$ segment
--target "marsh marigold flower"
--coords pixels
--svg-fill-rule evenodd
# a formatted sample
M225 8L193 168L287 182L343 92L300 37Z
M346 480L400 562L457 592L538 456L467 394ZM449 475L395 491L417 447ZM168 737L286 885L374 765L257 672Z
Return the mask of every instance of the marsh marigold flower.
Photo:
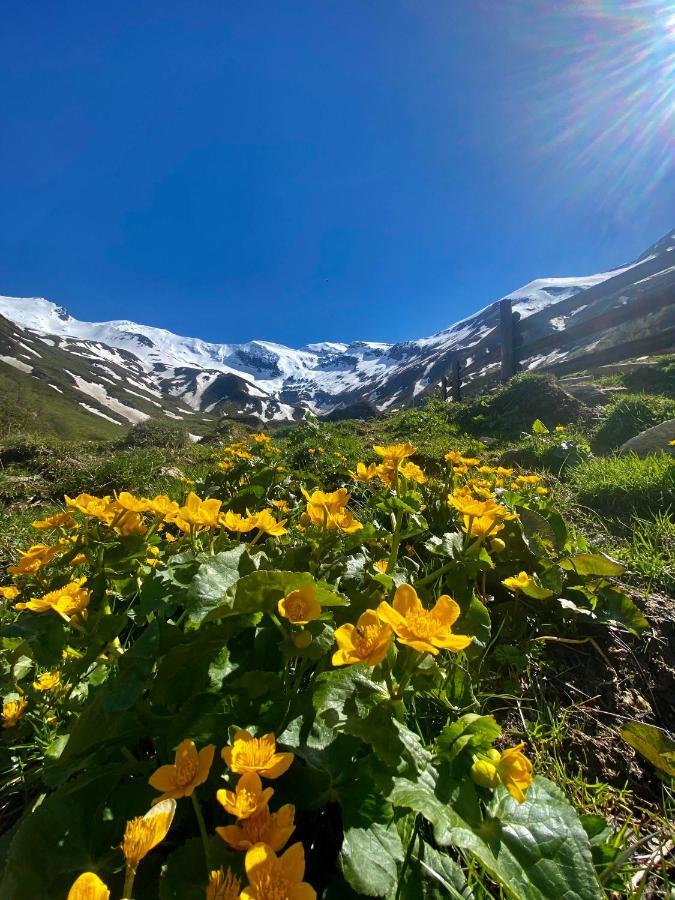
M215 753L215 745L209 745L198 751L195 744L192 740L183 740L176 750L174 764L163 765L153 773L149 780L151 786L162 792L161 796L154 800L153 805L166 799L186 797L191 796L196 787L205 782L208 777Z
M9 602L15 600L19 596L20 592L18 588L13 585L8 586L0 587L0 597Z
M256 772L247 772L240 777L233 791L222 789L217 791L216 798L226 811L238 819L247 819L261 812L268 804L269 800L274 793L274 789L270 787L263 789L261 780Z
M345 488L341 488L336 491L328 493L318 490L310 494L303 489L303 493L307 501L305 517L309 523L329 530L338 529L346 533L353 533L363 528L362 524L354 519L351 511L345 508L350 499L350 494Z
M127 864L130 868L135 869L143 858L166 837L174 817L177 802L173 799L165 799L155 805L143 816L132 819L127 822L121 848Z
M238 900L240 892L241 883L239 878L234 875L229 869L226 874L221 867L220 869L211 871L209 875L209 880L206 891L206 900Z
M67 511L54 514L40 520L36 520L31 523L32 527L38 530L53 529L58 527L71 528L75 526L76 522L70 512Z
M8 566L7 570L9 574L17 576L34 574L53 560L62 550L61 545L56 545L52 546L44 544L37 544L30 547L25 551L19 551L20 559L16 564Z
M219 524L228 530L237 533L246 533L252 531L256 526L256 521L255 517L250 516L246 518L231 510L227 510L226 512L221 514L219 518Z
M110 896L110 892L106 885L95 873L87 872L78 877L71 887L66 900L109 900Z
M237 824L216 828L216 832L232 849L241 851L246 850L258 843L264 843L271 847L275 852L279 852L286 844L290 838L295 828L294 819L295 809L293 805L287 804L272 814L266 805L261 811L250 817L242 820Z
M293 624L304 625L318 618L321 614L321 606L317 599L314 587L310 585L292 591L278 602L278 613Z
M235 733L233 743L222 749L222 757L227 766L234 772L239 774L256 773L266 779L276 779L285 773L293 762L294 754L290 752L283 752L277 753L275 737L273 733L266 734L259 738L253 737L248 731L240 730Z
M171 521L175 521L182 529L184 525L200 528L214 528L218 526L222 501L213 498L204 500L201 499L191 490L184 504L170 517Z
M333 666L340 666L360 663L366 666L375 666L383 660L391 644L392 628L387 624L381 622L376 611L367 609L359 618L356 625L350 624L345 624L336 629L334 636L339 649L333 655L332 660Z
M279 858L267 844L260 843L248 850L245 859L245 866L249 884L241 893L241 900L316 900L316 892L309 884L303 881L305 866L304 849L302 843L295 843Z
M425 610L413 586L404 584L398 587L394 597L393 606L386 601L379 604L377 611L379 619L392 627L399 642L412 647L419 652L428 652L436 655L441 648L456 651L464 650L472 641L471 637L452 633L452 626L461 613L457 603L447 595L440 596L432 610Z
M278 521L269 509L266 509L252 516L248 513L252 520L255 527L265 534L276 537L280 536L287 533L285 526L287 520L285 519Z
M415 454L416 450L410 443L401 443L387 446L374 445L373 449L376 454L382 458L390 461L398 467L405 459Z
M16 726L24 714L28 704L26 698L22 696L14 700L4 700L2 710L2 727L8 729Z
M475 760L471 770L472 779L482 787L493 789L500 783L504 785L513 798L520 804L524 801L526 791L532 781L532 763L522 752L525 743L521 743L516 746L503 751L493 749Z
M121 491L116 497L116 502L119 507L125 510L139 513L147 511L150 507L151 502L149 499L141 497L140 498L131 493L126 491Z
M371 463L367 466L362 462L357 463L356 471L350 471L349 474L355 480L362 483L366 483L374 478L378 477L378 465L375 463Z
M64 498L67 506L75 509L87 516L93 517L105 524L110 524L119 512L119 509L112 504L110 496L105 496L101 498L85 493L81 493L76 498L71 498L66 495Z
M514 592L520 591L527 587L531 582L531 576L522 570L518 575L503 579L501 583L510 590Z
M65 618L69 619L80 614L87 608L92 592L82 587L86 582L86 577L82 577L62 587L47 593L41 597L32 597L28 602L16 604L16 609L22 610L26 609L38 613L53 611Z
M155 497L147 501L147 511L158 517L165 518L174 514L179 508L179 504L175 501L171 500L167 495L156 495Z
M46 672L40 675L33 683L33 688L38 691L45 692L51 690L60 683L60 673L57 671L53 672Z

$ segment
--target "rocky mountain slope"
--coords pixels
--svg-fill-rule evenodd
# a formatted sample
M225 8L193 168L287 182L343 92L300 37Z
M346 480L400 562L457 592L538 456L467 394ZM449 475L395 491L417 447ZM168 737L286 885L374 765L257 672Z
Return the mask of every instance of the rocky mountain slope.
M78 321L61 307L45 299L0 297L0 375L23 383L32 390L76 407L78 415L99 419L115 430L149 417L162 416L183 421L197 434L223 414L263 423L301 419L305 409L321 415L358 404L381 410L401 407L434 388L460 350L465 356L494 329L495 303L430 337L395 344L361 341L348 344L332 342L313 344L297 349L259 340L243 344L218 344L127 321L92 323ZM610 271L584 277L537 279L509 295L530 341L577 326L585 320L632 302L651 291L675 290L675 229L643 253L637 261ZM592 344L580 338L553 361L580 354ZM526 369L551 364L550 354L542 353L522 361ZM623 333L644 331L644 322L624 322Z

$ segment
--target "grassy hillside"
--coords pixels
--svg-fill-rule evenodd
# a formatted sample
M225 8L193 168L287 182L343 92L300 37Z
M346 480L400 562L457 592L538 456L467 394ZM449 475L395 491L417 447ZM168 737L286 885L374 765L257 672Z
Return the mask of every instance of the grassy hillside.
M204 896L207 872L222 866L245 883L244 820L236 820L238 772L224 746L237 747L237 729L277 736L284 763L249 786L265 810L292 817L293 841L305 847L305 879L322 898L533 897L671 896L675 881L668 862L674 836L673 739L675 540L675 460L668 445L644 459L600 451L595 437L609 420L626 432L637 426L631 404L575 405L551 379L522 376L478 405L457 408L433 399L421 407L361 421L307 422L265 436L225 420L197 446L174 428L138 428L123 440L78 441L15 436L0 441L0 586L11 589L0 616L5 704L0 759L4 804L0 812L1 896L62 896L81 871L93 870L121 897L126 863L118 848L127 819L143 814L158 795L147 780L191 740L211 761L193 783L198 806L180 792L165 802L170 832L138 869L126 865L135 898ZM42 541L57 554L32 572L17 552ZM55 589L65 616L28 605ZM394 614L411 604L412 588L423 604L404 628ZM82 491L105 499L63 504ZM71 511L42 530L32 522ZM289 836L263 831L281 850ZM31 866L37 840L46 865ZM71 600L58 592L74 584Z

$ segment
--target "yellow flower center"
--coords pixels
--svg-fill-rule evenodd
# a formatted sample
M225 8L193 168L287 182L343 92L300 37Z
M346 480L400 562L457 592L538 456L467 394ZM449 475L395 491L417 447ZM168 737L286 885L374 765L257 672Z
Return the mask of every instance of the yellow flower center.
M259 900L288 900L292 885L285 876L281 867L279 864L270 863L255 874L255 881L256 895Z
M381 634L381 626L377 624L356 627L353 638L354 649L359 657L364 658L368 656L377 642Z
M136 866L145 855L148 848L148 829L146 821L141 816L128 821L123 838L122 848L124 856L130 866Z
M184 787L192 782L198 773L198 765L197 760L191 758L185 759L178 759L176 766L176 781L179 787Z
M236 807L243 815L250 815L257 807L261 796L244 788L236 792Z
M290 596L286 599L285 606L287 618L291 621L303 621L307 619L310 612L310 606L303 597L296 594L295 596Z
M273 750L268 744L260 739L256 738L252 740L240 743L236 742L232 754L232 759L234 767L240 766L257 767L263 767L269 762L270 758L273 754Z
M422 639L427 639L437 634L443 625L439 617L431 611L423 609L409 612L405 617L406 625L415 636Z
M220 870L211 871L207 891L207 900L238 900L240 889L240 880L232 874L229 869L226 874L221 868Z
M261 811L243 822L243 829L247 840L250 840L252 844L261 842L266 843L272 821L268 808L265 808Z

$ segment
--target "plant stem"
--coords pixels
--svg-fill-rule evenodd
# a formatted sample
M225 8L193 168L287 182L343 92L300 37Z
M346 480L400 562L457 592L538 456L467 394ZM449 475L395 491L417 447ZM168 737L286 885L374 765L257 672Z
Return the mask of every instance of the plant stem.
M404 510L399 508L396 514L395 525L390 554L387 565L387 573L392 573L397 560L398 552L401 539L401 534Z
M198 824L204 851L205 860L207 872L207 880L211 869L210 865L209 842L208 835L200 803L194 791L191 796L191 798L193 807Z
M136 873L136 868L129 865L127 865L123 890L123 900L132 900L133 887Z
M422 587L434 581L452 568L455 563L454 560L443 565L428 575L416 582L415 587Z
M395 900L399 900L403 887L403 879L410 862L410 861L419 829L420 819L419 814L415 817L415 822L412 834L407 848L405 857L403 861L398 880L397 888L395 896Z

